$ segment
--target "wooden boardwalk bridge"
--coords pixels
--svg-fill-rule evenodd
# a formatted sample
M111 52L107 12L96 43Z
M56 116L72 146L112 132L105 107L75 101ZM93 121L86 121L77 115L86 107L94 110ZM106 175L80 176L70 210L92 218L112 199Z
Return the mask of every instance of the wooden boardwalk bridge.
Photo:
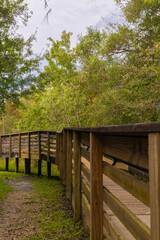
M75 221L83 219L85 226L90 230L90 240L100 240L104 239L111 240L130 240L134 239L143 240L160 240L160 122L150 123L126 125L102 127L96 128L65 128L61 133L52 131L38 131L0 136L0 157L5 158L7 171L9 168L9 158L15 158L15 170L18 171L19 158L24 158L25 173L31 173L31 159L38 161L38 175L41 175L41 166L42 160L47 161L47 173L49 178L51 175L51 163L56 164L60 171L60 176L62 184L66 186L66 197L71 200L74 211L74 217ZM149 174L149 181L142 180L135 174L130 174L130 167L134 168L136 173L139 172Z

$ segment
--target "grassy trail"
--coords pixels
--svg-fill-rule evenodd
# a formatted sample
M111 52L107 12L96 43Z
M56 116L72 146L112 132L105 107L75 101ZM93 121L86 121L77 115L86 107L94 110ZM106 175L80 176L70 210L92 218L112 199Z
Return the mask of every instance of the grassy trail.
M0 232L0 236L3 236L2 240L15 238L19 240L23 239L32 240L46 240L53 239L58 240L62 239L75 240L89 239L80 221L74 225L73 212L70 203L65 198L64 187L62 186L58 176L59 174L56 167L54 165L52 168L52 179L48 179L44 176L38 177L34 174L27 176L22 173L19 173L0 171L0 183L3 189L0 193L0 228L6 231ZM34 162L32 164L32 172L36 172L37 168ZM10 169L14 170L14 162L10 161ZM2 170L4 164L1 159L0 164L0 169ZM43 174L46 173L45 163L42 168Z

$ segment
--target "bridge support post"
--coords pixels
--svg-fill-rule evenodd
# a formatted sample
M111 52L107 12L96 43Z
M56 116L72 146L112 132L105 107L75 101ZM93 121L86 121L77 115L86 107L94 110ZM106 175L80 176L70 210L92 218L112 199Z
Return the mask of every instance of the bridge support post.
M15 158L15 172L17 173L19 170L19 158Z
M74 195L74 218L75 222L79 221L81 218L81 157L80 148L81 144L80 134L78 132L74 131L73 134L74 154L73 152L74 166L74 180L73 184L74 192L73 197Z
M94 133L90 133L90 182L91 186L90 197L90 220L91 218L90 225L91 223L90 230L90 239L93 240L102 240L103 238L103 178L102 157L102 142L99 135Z
M67 152L66 167L66 197L67 199L71 199L72 197L72 133L71 131L67 131Z
M62 169L61 167L62 175L61 173L62 179L62 184L65 185L66 185L66 164L67 150L67 131L65 130L63 130L63 150L62 161L61 165L62 163Z
M160 133L150 133L149 136L148 146L149 148L149 168L150 188L150 200L151 218L151 239L154 240L159 240L160 238Z
M63 159L63 132L59 134L61 135L59 136L60 140L59 139L60 143L60 150L59 165L60 174L60 178L62 181L63 169L63 163L62 165Z
M41 174L41 170L42 162L40 158L38 161L38 176L42 175Z
M7 156L5 159L5 170L8 171L9 169L9 158Z
M25 158L24 167L24 173L26 174L30 174L31 166L31 159L27 158Z

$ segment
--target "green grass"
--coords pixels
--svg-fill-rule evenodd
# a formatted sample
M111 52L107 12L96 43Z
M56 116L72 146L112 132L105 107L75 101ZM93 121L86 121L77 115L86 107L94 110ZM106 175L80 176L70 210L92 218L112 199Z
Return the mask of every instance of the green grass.
M38 161L36 160L31 160L31 173L36 174L37 174L38 170ZM15 159L11 158L10 160L9 158L9 172L15 172ZM59 176L59 172L57 168L53 163L51 166L51 172L52 176ZM24 159L19 159L19 173L24 173ZM47 163L46 161L42 161L42 175L47 175ZM5 160L1 158L0 159L0 171L5 171Z
M89 239L86 234L85 230L82 226L81 222L74 224L73 216L73 212L70 203L65 199L64 192L64 188L61 184L60 180L56 179L48 179L45 177L40 177L39 179L35 178L33 179L35 192L40 196L40 200L42 205L42 210L40 216L37 221L38 221L39 225L42 230L41 234L37 237L31 238L34 240L50 239L59 240L65 239L72 240Z
M65 195L65 190L61 183L59 179L59 172L56 166L52 164L51 172L53 177L49 179L45 176L37 177L35 174L38 168L37 161L31 161L31 171L33 174L31 175L33 183L34 188L34 192L32 198L39 202L40 207L40 211L38 215L36 221L34 217L34 221L38 224L41 231L38 236L34 236L30 239L35 240L46 240L50 239L57 240L82 240L89 239L81 223L82 222L74 223L73 215L73 211L70 203L66 200ZM3 159L0 159L0 198L5 197L8 191L11 191L11 187L4 183L4 180L18 179L25 175L23 174L24 170L24 160L20 159L19 165L20 173L15 173L15 160L10 158L9 163L9 172L4 171L5 167L5 163ZM44 160L42 163L42 174L45 175L47 174L47 165Z
M12 188L8 185L0 178L0 199L1 199L5 198L8 192L12 190Z

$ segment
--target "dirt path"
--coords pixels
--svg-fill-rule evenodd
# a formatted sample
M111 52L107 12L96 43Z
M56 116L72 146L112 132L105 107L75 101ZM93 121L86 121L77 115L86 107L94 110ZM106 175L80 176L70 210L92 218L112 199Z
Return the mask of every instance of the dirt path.
M13 187L13 191L8 193L7 197L4 200L0 201L0 240L20 240L25 239L29 240L32 236L36 236L40 231L37 224L36 224L34 220L37 219L41 209L40 205L33 195L32 183L29 178L25 177L24 177L19 180L7 180L6 182L12 186Z

